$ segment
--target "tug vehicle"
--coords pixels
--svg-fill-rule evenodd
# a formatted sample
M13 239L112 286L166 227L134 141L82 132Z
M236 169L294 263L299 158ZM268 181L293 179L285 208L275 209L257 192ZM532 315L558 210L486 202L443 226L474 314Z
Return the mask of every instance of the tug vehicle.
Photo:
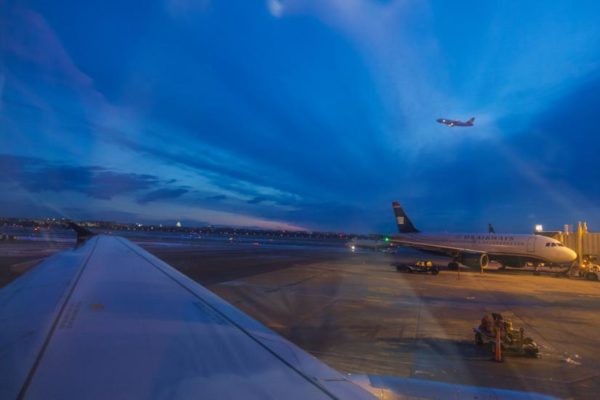
M400 272L419 273L430 273L433 275L439 274L439 268L433 264L430 260L425 261L418 261L413 264L409 264L401 263L393 264L396 268L396 270Z
M539 347L535 341L530 337L526 337L522 327L518 329L514 328L511 320L506 319L506 321L500 313L489 313L484 315L479 326L473 329L475 340L475 344L479 346L488 346L492 354L496 353L496 343L498 330L500 330L500 340L502 353L531 357L537 357L539 351Z

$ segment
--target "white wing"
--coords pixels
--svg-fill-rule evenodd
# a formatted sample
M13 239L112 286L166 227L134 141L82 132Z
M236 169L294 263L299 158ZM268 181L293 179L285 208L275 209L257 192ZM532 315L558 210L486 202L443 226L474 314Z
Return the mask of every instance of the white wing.
M422 239L405 238L401 237L390 238L390 242L401 246L411 247L419 250L452 256L465 253L472 254L483 254L481 250L463 247L459 247L447 245L443 243L429 242Z
M125 239L107 236L96 236L77 249L59 253L0 291L0 399L130 399L147 398L172 399L195 398L212 399L241 398L245 399L372 398L370 394L338 373L161 261Z

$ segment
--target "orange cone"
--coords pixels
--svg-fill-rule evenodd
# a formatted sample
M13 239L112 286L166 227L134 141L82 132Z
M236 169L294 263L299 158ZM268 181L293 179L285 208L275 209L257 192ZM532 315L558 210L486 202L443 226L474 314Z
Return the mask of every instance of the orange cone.
M495 348L494 361L498 362L502 362L503 361L502 357L501 344L501 331L500 324L496 324L496 335Z

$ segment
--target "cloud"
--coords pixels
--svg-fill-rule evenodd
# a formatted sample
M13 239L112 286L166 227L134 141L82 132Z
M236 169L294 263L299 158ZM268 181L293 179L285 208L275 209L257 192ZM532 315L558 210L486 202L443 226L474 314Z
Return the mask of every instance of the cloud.
M36 69L36 73L50 81L57 81L68 84L80 91L80 93L103 102L103 96L94 89L93 80L79 69L63 46L58 36L42 15L32 10L12 5L5 5L6 9L0 16L0 35L3 39L0 43L0 51L9 55L20 61L22 66L32 66ZM14 77L18 71L12 71Z
M182 189L175 189L161 188L164 183L154 175L116 172L101 167L93 166L76 166L60 164L37 158L24 157L8 155L0 155L0 181L19 186L32 193L49 192L63 192L68 191L77 192L96 199L107 200L119 195L125 195L142 192L146 190L154 190L142 196L145 203L159 198L179 193Z
M52 191L57 192L69 190L79 192L94 198L108 200L117 195L133 193L154 187L158 182L158 178L148 175L142 175L131 173L117 173L96 167L51 165L47 165L37 170L29 171L23 175L22 185L29 191L34 192Z
M284 11L284 7L281 1L282 0L267 0L267 7L272 16L277 17L281 17Z
M137 200L140 204L144 204L150 202L160 200L169 200L177 198L190 191L185 188L176 188L172 189L164 188L162 189L158 189L145 194Z
M227 196L225 195L212 195L214 196L209 196L204 198L204 200L213 201L222 201L227 199Z
M281 187L283 182L288 182L292 180L282 171L275 172L259 164L247 161L242 158L229 153L225 150L204 145L197 140L194 144L193 154L186 148L176 147L176 151L170 149L168 145L160 147L145 143L135 142L115 134L110 140L115 143L135 152L154 157L162 163L191 169L209 180L212 184L235 197L242 198L250 196L267 196L271 198L300 198L296 193L286 191L287 187ZM155 142L159 139L154 135Z
M118 222L123 222L132 223L146 220L146 217L140 217L140 215L134 212L128 212L109 209L102 209L98 210L81 207L63 207L62 210L64 214L58 214L62 217L66 217L70 219L92 220L108 220ZM55 215L50 213L38 213L38 215L42 216Z
M264 202L268 200L269 199L265 196L257 196L247 201L248 204L259 204Z

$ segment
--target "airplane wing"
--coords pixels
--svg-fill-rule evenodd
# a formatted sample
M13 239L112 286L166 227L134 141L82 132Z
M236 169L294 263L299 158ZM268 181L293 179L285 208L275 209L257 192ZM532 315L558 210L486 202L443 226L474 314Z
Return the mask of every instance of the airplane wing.
M56 254L0 291L0 398L5 399L187 399L191 398L290 399L369 399L373 396L340 374L134 244L122 238L96 235L76 249Z
M472 254L484 254L481 250L446 245L443 243L437 243L425 242L408 238L394 237L390 238L390 242L401 246L411 247L423 251L443 255L451 256L453 257L463 253Z

